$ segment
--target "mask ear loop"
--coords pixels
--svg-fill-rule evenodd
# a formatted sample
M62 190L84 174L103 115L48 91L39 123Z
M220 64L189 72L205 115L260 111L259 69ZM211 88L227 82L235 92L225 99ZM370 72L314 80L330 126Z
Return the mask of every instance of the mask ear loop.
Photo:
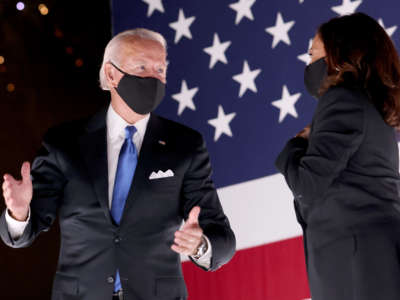
M125 72L118 67L111 61L109 61L110 64L120 72L125 75L129 75L129 74ZM117 87L114 87L115 90Z
M117 70L125 75L129 75L129 74L125 72L118 67L112 62L110 60L110 64L116 68Z

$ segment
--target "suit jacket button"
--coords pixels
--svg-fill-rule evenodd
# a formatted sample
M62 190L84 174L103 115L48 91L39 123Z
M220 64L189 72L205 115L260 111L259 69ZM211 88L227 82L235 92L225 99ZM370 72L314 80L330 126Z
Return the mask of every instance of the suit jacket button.
M114 243L117 244L119 244L121 240L121 238L119 237L115 237L114 239Z
M111 284L114 283L114 277L113 276L109 276L107 279L107 282Z

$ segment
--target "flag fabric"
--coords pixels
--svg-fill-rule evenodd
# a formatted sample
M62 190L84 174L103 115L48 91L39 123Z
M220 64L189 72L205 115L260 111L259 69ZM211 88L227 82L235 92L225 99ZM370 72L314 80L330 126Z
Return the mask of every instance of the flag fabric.
M226 214L230 219L237 238L238 252L230 263L215 273L205 272L189 262L183 262L183 268L190 300L301 300L310 298L305 267L301 230L295 219L292 196L283 179L274 166L275 159L287 140L309 124L317 102L306 93L303 82L304 67L309 63L308 49L319 25L333 17L359 11L367 13L378 20L398 46L400 35L398 31L400 4L397 0L248 0L113 0L112 5L113 34L128 29L142 27L158 31L167 39L168 47L167 94L157 113L165 117L187 125L201 132L206 140L214 172L213 177Z

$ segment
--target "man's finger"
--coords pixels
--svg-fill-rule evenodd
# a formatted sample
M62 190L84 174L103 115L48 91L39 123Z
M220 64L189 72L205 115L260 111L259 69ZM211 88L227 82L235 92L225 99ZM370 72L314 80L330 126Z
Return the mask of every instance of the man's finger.
M2 185L3 190L9 189L11 186L10 182L6 181L4 181Z
M11 197L11 192L8 188L7 190L3 192L3 195L6 201L10 201Z
M8 183L8 184L12 185L17 183L17 180L14 179L14 177L8 174L6 174L2 177L4 178L4 182Z
M175 244L181 247L184 247L188 249L194 249L197 245L196 246L193 240L187 240L179 238L175 238L174 241Z
M203 233L200 230L198 231L188 229L186 230L180 230L175 233L175 236L183 239L192 240L196 240L200 239Z
M187 222L187 223L192 224L198 224L198 220L200 212L200 210L201 210L199 206L194 206L196 207L193 207L189 214L189 216Z
M200 241L202 235L194 235L190 234L180 231L179 231L175 233L175 238L179 238L179 239L188 241L193 243L196 242Z
M203 233L202 229L201 228L198 223L196 223L192 224L188 222L183 225L183 227L177 232L180 232L190 234L198 237L202 235Z
M181 247L177 245L173 244L171 247L172 250L180 254L191 255L190 250L184 247Z
M31 180L30 177L30 163L28 162L24 162L22 165L21 170L21 174L23 182L29 182Z

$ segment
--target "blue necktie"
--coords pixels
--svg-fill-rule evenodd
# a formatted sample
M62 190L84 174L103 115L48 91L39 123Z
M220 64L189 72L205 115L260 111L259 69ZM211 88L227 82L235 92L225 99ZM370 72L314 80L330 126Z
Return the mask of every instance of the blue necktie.
M132 140L132 138L136 131L136 128L133 126L127 126L125 129L125 140L121 148L119 156L118 163L114 185L111 208L111 214L116 224L119 225L120 223L125 204L131 185L134 175L137 164L137 153L136 148ZM114 291L117 291L121 289L121 284L119 272L117 269L114 287Z

